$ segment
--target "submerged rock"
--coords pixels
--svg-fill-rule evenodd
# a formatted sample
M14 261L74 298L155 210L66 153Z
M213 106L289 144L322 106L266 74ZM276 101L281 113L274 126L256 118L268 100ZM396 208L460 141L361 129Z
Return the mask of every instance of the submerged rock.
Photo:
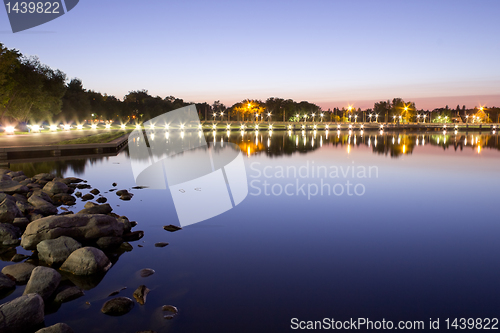
M74 333L70 326L64 323L59 323L48 327L44 328L37 331L34 333Z
M134 302L129 298L125 297L118 297L105 302L101 310L102 313L109 315L116 316L120 316L125 314L131 311L134 306Z
M53 269L48 267L38 266L33 271L24 291L23 295L34 293L39 294L46 301L53 293L59 285L61 279L61 275L57 271Z
M143 305L145 304L147 295L150 291L145 285L141 285L134 291L133 296L136 301L141 305Z
M71 273L75 275L90 275L107 272L111 266L111 263L105 254L100 250L96 248L90 247L85 247L74 251L62 265L60 268L61 271L65 271Z
M29 224L22 236L21 244L25 249L34 250L41 241L48 239L54 239L64 235L72 238L80 242L94 241L102 237L110 236L121 237L123 233L124 226L113 217L105 215L74 214L70 215L50 216L35 221Z
M113 237L107 236L109 237L102 237L98 239L96 243L99 248L102 249L107 249L116 247L120 246L123 242L123 239L120 237Z
M18 263L6 266L1 270L1 274L2 273L13 278L17 284L26 284L30 277L33 270L36 266L32 264L23 262L24 263Z
M174 318L178 313L178 309L174 306L170 305L164 305L162 308L163 313L164 311L164 318L169 320Z
M0 306L0 332L5 333L16 333L32 331L42 325L44 321L44 302L41 296L37 294L29 294L17 298Z
M144 268L139 271L140 276L143 277L148 277L154 274L156 272L152 269L148 268Z
M28 258L29 258L29 256L22 254L15 254L11 259L12 262L20 262Z
M38 253L38 257L50 266L62 264L69 256L73 252L78 249L82 247L82 245L71 237L63 236L57 237L59 238L45 240L41 242L36 246Z
M159 242L154 244L155 246L156 247L161 247L159 248L163 247L167 247L165 246L169 245L169 243L163 242Z
M56 290L55 295L54 301L58 303L63 303L71 301L78 298L82 296L84 296L84 291L79 288L75 286L63 286L65 287L61 287Z

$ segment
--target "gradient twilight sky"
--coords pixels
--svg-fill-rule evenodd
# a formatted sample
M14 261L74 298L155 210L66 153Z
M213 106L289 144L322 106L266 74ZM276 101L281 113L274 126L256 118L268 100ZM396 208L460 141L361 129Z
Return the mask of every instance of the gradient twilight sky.
M500 106L500 0L380 1L367 0L337 1L293 1L220 1L82 0L71 12L51 22L24 32L12 34L5 9L0 11L0 42L27 55L38 55L42 62L65 72L69 78L81 78L85 87L122 98L129 90L146 89L153 95L164 97L170 95L196 102L220 100L228 106L245 98L265 99L272 96L314 102L325 108L342 107L350 103L362 108L373 107L373 102L398 97L417 102L417 108L431 109L448 105L453 108L458 104L470 107L477 105Z

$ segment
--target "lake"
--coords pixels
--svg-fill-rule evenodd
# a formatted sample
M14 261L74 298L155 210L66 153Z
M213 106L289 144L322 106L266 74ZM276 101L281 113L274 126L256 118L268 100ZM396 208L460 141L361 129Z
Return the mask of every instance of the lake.
M417 132L400 133L358 132L350 134L345 131L293 132L219 132L214 137L212 132L205 133L207 141L229 141L238 145L244 155L249 194L243 202L225 213L175 232L165 231L162 226L179 223L170 191L149 189L131 190L135 197L129 202L122 201L112 192L104 193L116 213L139 223L133 230L144 230L144 238L132 243L134 250L121 254L104 278L80 298L64 304L45 316L47 326L60 322L68 323L76 332L134 332L144 330L163 332L283 332L311 321L348 321L359 318L375 321L423 321L427 330L430 320L440 320L440 329L446 329L446 318L497 318L500 307L500 244L498 237L500 230L498 203L500 148L498 136L489 133ZM103 192L108 192L115 181L120 189L131 189L135 184L129 153L126 149L114 157L11 164L11 170L22 170L29 176L43 172L51 172L60 176L78 176ZM106 316L99 311L111 292L127 286L119 295L132 298L133 291L142 283L151 290L144 305L136 304L131 312L121 317ZM160 310L162 305L175 305L180 313L172 320L164 320ZM143 268L155 269L156 274L142 279L137 272ZM4 302L21 295L25 287L18 287ZM72 211L82 210L84 203L78 200ZM154 247L155 242L169 242L165 248ZM30 254L18 246L18 253ZM3 260L2 267L10 263Z

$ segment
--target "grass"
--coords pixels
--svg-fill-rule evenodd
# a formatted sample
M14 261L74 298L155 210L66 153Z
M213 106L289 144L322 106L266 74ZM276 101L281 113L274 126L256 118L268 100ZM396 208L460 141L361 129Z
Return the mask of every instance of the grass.
M131 132L131 130L123 131L114 131L109 133L105 133L94 135L92 135L80 138L69 140L65 140L54 144L58 145L81 144L93 144L106 143L110 142L127 134Z

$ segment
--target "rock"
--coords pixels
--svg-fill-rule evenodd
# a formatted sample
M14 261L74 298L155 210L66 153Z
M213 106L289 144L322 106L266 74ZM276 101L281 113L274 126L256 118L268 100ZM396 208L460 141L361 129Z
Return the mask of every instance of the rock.
M97 189L92 189L90 192L91 194L96 195L100 194L100 191Z
M120 250L122 250L126 252L129 252L133 250L133 246L127 242L125 242L120 245Z
M144 305L146 301L146 297L147 295L150 291L145 285L141 285L134 291L133 296L136 301L141 305Z
M183 228L173 225L169 225L167 226L163 226L164 230L166 230L170 232L174 232L182 229Z
M15 288L16 284L14 280L7 276L2 273L0 273L0 293L4 293L4 292Z
M25 229L29 223L29 222L28 218L24 217L17 217L19 218L15 218L12 225L19 228L20 229Z
M149 188L149 186L136 186L132 187L132 189L139 190Z
M104 204L102 205L96 205L92 207L86 208L77 213L78 214L107 214L111 213L112 209L110 205L108 204Z
M32 212L35 208L34 206L27 202L16 201L16 205L20 211L23 215L27 215Z
M82 197L82 193L80 192L76 192L75 195L77 198L81 198Z
M100 250L96 248L90 247L85 247L74 251L62 265L60 268L61 271L65 271L71 273L75 275L90 275L94 274L107 272L111 266L111 263L104 253Z
M124 232L128 232L130 231L132 227L130 222L127 217L123 216L119 217L117 219L118 222L123 223L124 227Z
M21 236L21 232L19 228L11 224L4 223L0 223L0 243L5 246L16 245L18 240Z
M53 204L48 201L44 200L41 196L33 194L28 200L28 202L34 206L36 211L45 216L57 214L58 210L57 209Z
M117 186L117 183L113 182L115 183L112 183L112 186L115 187Z
M55 177L56 176L46 173L43 173L33 176L34 181L35 180L39 180L52 181Z
M86 184L78 184L77 187L79 189L90 189L91 187L90 185Z
M48 327L44 328L37 331L34 333L74 333L74 332L71 328L71 327L64 323L59 323Z
M3 192L7 194L23 193L27 193L29 190L28 186L22 185L18 182L11 180L3 180L5 181L0 181L0 192Z
M34 330L42 325L44 321L44 302L41 296L37 294L29 294L17 298L0 306L0 332L5 333L16 333L33 331Z
M105 203L107 202L107 198L103 197L98 197L100 198L96 199L97 202L103 204L101 203Z
M154 246L157 247L161 247L159 248L163 247L167 247L165 246L169 245L169 243L163 242L157 242L159 243L155 243Z
M10 261L10 260L17 252L15 247L0 247L0 260L5 261Z
M146 269L141 269L139 272L140 276L143 277L148 277L154 274L155 272L154 270L149 268L144 268Z
M18 182L22 183L21 182L28 179L28 177L24 175L20 176L14 177L12 177L12 180ZM23 185L25 185L24 183Z
M61 180L61 181L67 185L71 184L75 184L83 182L83 180L79 178L73 177L68 177Z
M140 239L144 236L144 232L142 231L133 231L135 232L131 232L123 234L122 238L126 241L136 241Z
M84 291L79 288L75 286L62 286L64 287L59 287L57 291L56 289L54 301L58 303L63 303L71 301L78 298L82 296L84 296Z
M2 273L13 278L17 284L23 285L27 283L31 275L33 270L36 266L32 264L23 262L22 263L18 263L6 266L1 270Z
M125 201L130 201L132 199L133 195L134 194L128 193L121 195L119 199Z
M67 193L60 193L52 196L52 200L55 206L56 205L66 205L70 206L75 204L76 202L76 198L73 196Z
M116 191L116 195L118 196L122 196L122 195L130 193L126 190L124 189L122 190L120 190Z
M30 257L28 255L20 254L15 254L11 259L12 262L20 262Z
M12 223L15 218L23 215L17 206L15 201L11 201L9 198L5 198L0 204L0 223Z
M86 194L81 197L81 198L83 201L92 200L94 199L94 196L91 194Z
M24 295L35 293L39 294L45 301L50 297L59 285L61 279L61 275L57 271L53 269L48 267L39 266L34 268L32 272L23 294Z
M122 291L128 288L126 287L124 287L120 289L112 292L107 296L110 297L114 296L118 294Z
M107 249L116 247L120 246L123 242L123 239L120 237L112 237L108 236L110 237L102 237L98 239L96 243L99 248L104 250Z
M50 239L44 240L37 244L38 257L50 266L62 264L69 256L72 252L82 247L82 245L71 237L61 236L55 239Z
M17 193L12 196L12 198L16 201L18 201L27 202L27 197L23 194L19 194Z
M10 177L14 177L23 176L24 174L24 172L22 171L11 171L7 173Z
M28 215L30 221L32 222L36 220L44 218L45 216L36 212L33 212Z
M43 190L52 194L54 194L67 193L68 189L68 186L62 182L56 181L49 181L43 188Z
M125 314L132 310L134 306L134 302L129 298L125 297L117 297L110 300L105 303L104 304L101 310L104 314L115 316L120 316Z
M47 217L31 222L26 229L22 237L21 244L25 249L32 250L36 248L37 244L46 239L54 239L61 236L68 236L80 242L94 241L102 237L110 236L121 237L123 233L123 224L119 222L113 217L105 215L71 214L73 215L53 216Z
M46 201L52 204L53 204L51 197L49 194L42 190L38 190L38 189L32 192L28 193L27 197L28 199L32 196L37 196Z
M174 306L170 305L164 305L162 308L163 313L164 311L164 318L169 320L174 318L178 313L178 309Z
M131 221L130 224L132 228L138 225L139 224L135 221Z

